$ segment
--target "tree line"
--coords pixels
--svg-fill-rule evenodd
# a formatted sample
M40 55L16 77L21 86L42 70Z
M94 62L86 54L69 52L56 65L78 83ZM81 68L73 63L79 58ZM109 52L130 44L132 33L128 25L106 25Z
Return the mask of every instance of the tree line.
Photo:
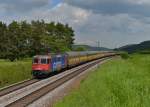
M74 32L72 28L67 24L65 25L60 23L56 23L52 22L48 23L44 22L44 20L38 20L36 21L31 21L30 23L26 21L22 21L20 22L14 21L9 24L8 24L1 22L0 23L0 58L5 59L9 59L10 61L14 61L14 60L23 58L27 57L31 57L34 55L39 54L43 54L49 52L62 52L66 51L71 50L72 45L74 40Z

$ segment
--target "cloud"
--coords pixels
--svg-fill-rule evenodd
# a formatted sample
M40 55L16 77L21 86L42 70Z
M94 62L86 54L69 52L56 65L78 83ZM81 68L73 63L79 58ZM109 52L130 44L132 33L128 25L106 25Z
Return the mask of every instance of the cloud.
M145 40L150 40L150 35L149 37L150 30L149 32L150 26L150 24L144 22L143 20L137 19L127 14L122 14L116 15L110 16L112 15L94 14L91 16L90 16L88 20L84 22L85 23L80 26L78 26L77 31L78 31L77 41L79 43L86 43L92 45L97 46L96 41L100 41L102 47L103 46L113 48L125 45L134 43L138 43ZM146 19L149 20L150 20L150 19Z
M114 14L118 14L122 13L127 14L137 15L150 16L149 12L150 10L150 1L148 0L81 0L83 1L79 0L64 0L64 2L69 4L75 6L86 9L92 10L93 12L105 14L109 14L113 15Z
M80 43L94 45L95 47L97 39L98 40L100 40L102 46L113 48L132 43L135 43L150 39L149 33L150 33L149 28L150 30L150 18L146 17L138 18L131 16L133 15L127 14L123 14L125 13L120 14L110 15L109 14L95 13L89 10L88 10L74 6L73 6L66 4L63 3L48 12L44 15L41 16L48 17L45 15L49 14L48 18L49 17L56 17L57 16L64 17L57 20L63 23L69 23L75 29L76 37L76 43ZM49 18L46 20L48 21Z
M113 15L109 14L95 13L87 9L82 8L70 5L65 3L58 4L55 8L47 10L42 13L38 11L31 14L35 17L38 17L42 19L45 19L47 22L52 21L58 21L64 23L68 23L72 26L75 31L76 35L76 43L90 44L91 45L96 46L96 41L98 40L100 41L102 46L113 48L121 46L132 43L135 43L150 39L149 33L150 33L149 28L150 30L150 18L146 17L138 18L131 16L133 15L123 13Z
M150 35L149 37L150 31L150 18L147 13L149 11L140 8L135 9L132 10L133 6L133 5L138 6L148 6L150 3L150 1L146 0L112 0L113 2L109 0L81 0L83 1L75 0L66 0L63 2L58 4L52 8L52 7L48 8L47 5L48 0L31 0L23 1L25 2L24 6L25 6L29 3L30 5L27 10L21 10L20 8L27 8L27 7L17 7L17 4L6 3L7 0L6 1L0 4L0 20L1 20L8 23L12 21L13 20L27 20L29 21L34 20L43 19L47 22L56 21L56 22L60 22L65 24L67 23L71 26L72 26L75 31L76 36L74 37L76 38L75 43L89 44L90 45L97 46L96 41L100 41L101 46L110 47L108 48L113 48L125 45L130 44L141 42L145 40L150 40ZM5 8L9 5L15 5L15 8L12 10ZM19 13L20 12L23 14L16 14L15 12ZM120 4L121 3L120 7L116 7ZM105 5L101 7L102 3L103 4ZM12 15L7 15L7 14L11 14L12 11ZM14 0L16 2L20 0ZM23 2L20 3L23 6L23 3ZM137 9L141 10L137 12ZM116 4L114 3L120 3L118 4L114 5ZM31 7L31 3L32 5L34 7ZM6 13L7 13L6 15L2 15ZM127 7L131 7L131 8L127 8ZM123 7L124 4L124 9Z
M88 18L91 14L91 12L84 9L83 9L69 5L64 3L61 3L59 4L53 8L52 9L48 9L42 10L44 9L32 11L30 14L28 14L26 18L31 19L29 18L34 19L43 19L48 22L53 21L65 23L68 23L74 26L75 25L79 25L84 21L88 19ZM29 16L32 15L32 18Z
M46 5L49 3L49 0L1 0L0 3L0 8L2 8L2 10L0 10L0 12L5 11L5 13L11 14L11 12L15 13L16 12L21 12L19 13L23 12L27 12L30 11L34 9L37 9Z

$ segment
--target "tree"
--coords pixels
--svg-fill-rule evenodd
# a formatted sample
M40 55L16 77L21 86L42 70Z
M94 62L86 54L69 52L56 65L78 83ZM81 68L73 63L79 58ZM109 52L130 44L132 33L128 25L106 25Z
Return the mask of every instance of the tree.
M33 53L33 55L38 54L40 54L44 44L41 42L43 41L41 41L44 36L45 34L46 36L45 23L42 19L42 21L37 20L39 21L33 21L31 22L32 26L32 37L31 48L33 51L32 55Z
M8 60L12 61L26 57L30 57L37 54L44 54L48 52L48 50L51 50L51 52L63 52L71 50L72 45L74 40L74 32L73 30L68 24L64 25L65 24L50 22L52 23L45 23L44 20L39 20L35 21L31 21L31 23L27 23L26 21L22 21L20 22L14 21L8 25L4 24L5 23L0 22L0 49L1 53L0 54L0 58L10 59Z
M6 24L5 24L2 22L0 22L0 58L5 58L5 54L7 47L7 39L8 39L6 35L7 31L7 27Z
M15 21L14 21L8 25L7 37L8 37L7 43L6 58L10 60L10 61L14 61L15 59L19 59L19 54L20 40L20 34L21 32L19 23Z
M32 49L30 48L33 46L31 46L33 38L32 40L32 31L31 24L27 23L26 21L22 21L20 25L21 25L20 41L20 48L19 46L20 57L25 57L32 56L31 53L32 53Z

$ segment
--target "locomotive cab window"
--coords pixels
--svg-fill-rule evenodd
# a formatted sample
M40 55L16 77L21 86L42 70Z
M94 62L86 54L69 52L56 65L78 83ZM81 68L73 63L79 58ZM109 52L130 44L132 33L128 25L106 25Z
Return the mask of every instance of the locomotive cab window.
M48 58L47 60L47 64L50 64L51 60L51 59Z
M41 64L47 64L47 59L45 58L41 58Z
M34 64L38 64L39 60L38 58L34 58L33 61Z

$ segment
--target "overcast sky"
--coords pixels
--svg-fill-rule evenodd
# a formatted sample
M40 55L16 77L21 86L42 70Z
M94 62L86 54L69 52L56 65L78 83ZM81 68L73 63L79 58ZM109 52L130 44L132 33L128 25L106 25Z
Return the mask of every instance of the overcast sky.
M76 37L75 35L76 40L75 42L79 44L87 44L91 45L96 46L96 41L100 41L101 46L110 48L114 48L125 45L138 43L146 40L150 40L150 0L0 0L0 20L4 22L9 23L13 20L28 20L28 21L32 20L43 19L47 22L54 21L65 23L69 23L75 31Z

